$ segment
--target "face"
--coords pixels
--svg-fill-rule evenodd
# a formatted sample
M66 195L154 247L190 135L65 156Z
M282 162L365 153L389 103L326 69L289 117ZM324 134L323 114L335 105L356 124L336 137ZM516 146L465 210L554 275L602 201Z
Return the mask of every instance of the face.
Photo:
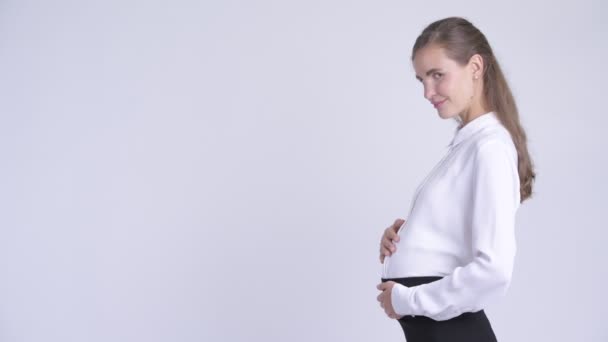
M472 57L468 65L462 66L445 55L443 48L433 45L429 45L418 50L414 57L413 64L416 74L416 78L423 85L425 98L430 101L442 118L451 118L459 114L464 119L472 111L477 111L480 86L480 66L477 59L478 55Z

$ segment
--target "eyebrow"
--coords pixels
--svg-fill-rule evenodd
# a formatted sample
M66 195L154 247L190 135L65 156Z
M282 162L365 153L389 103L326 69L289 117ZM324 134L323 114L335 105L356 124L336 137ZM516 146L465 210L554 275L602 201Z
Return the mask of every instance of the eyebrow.
M427 76L435 72L439 71L439 69L437 68L433 68L431 69L426 72L426 76ZM422 81L422 79L417 75L416 74L416 79L420 81Z

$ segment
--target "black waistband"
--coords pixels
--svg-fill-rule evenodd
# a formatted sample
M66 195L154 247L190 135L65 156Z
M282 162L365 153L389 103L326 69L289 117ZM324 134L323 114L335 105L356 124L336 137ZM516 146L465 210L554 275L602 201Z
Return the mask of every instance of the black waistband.
M438 276L419 276L415 277L393 278L381 278L382 282L391 281L401 284L408 287L416 286L433 282L443 278L444 277Z

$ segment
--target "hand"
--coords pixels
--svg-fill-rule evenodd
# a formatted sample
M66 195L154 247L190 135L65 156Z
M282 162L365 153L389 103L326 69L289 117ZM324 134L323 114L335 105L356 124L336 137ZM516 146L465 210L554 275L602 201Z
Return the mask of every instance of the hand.
M392 288L396 283L392 281L387 281L377 285L377 288L383 292L378 295L377 299L380 303L380 305L388 316L389 318L398 319L402 318L404 316L396 314L392 305L391 298Z
M383 263L385 258L385 256L389 256L396 251L396 246L395 248L394 242L398 242L400 238L397 232L399 228L406 220L398 218L395 221L392 226L387 227L385 230L380 243L380 262Z

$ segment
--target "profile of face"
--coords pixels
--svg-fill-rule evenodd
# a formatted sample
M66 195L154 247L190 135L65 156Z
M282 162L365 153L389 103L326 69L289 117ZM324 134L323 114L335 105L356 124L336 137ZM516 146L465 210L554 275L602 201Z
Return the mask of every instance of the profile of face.
M459 115L463 118L468 117L470 112L483 112L480 101L482 87L481 82L482 58L478 55L474 55L464 67L447 56L444 49L436 45L431 44L418 50L414 56L413 63L417 79L423 84L424 96L437 110L440 117L446 119Z

